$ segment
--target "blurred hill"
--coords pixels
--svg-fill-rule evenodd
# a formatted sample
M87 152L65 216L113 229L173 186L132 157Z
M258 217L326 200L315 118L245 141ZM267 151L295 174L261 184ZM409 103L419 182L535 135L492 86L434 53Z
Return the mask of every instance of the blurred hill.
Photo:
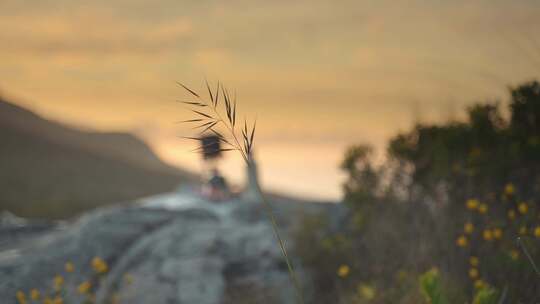
M0 210L7 210L23 216L32 217L64 218L98 206L111 203L131 200L139 197L172 190L182 182L195 181L195 175L164 164L140 139L128 133L103 133L82 131L42 118L30 111L8 102L0 97L0 190Z

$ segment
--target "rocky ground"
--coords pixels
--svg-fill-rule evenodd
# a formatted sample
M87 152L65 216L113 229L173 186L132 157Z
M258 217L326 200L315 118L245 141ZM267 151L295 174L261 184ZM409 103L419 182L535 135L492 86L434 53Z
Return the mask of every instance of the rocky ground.
M5 214L0 222L0 297L3 303L16 303L15 295L18 290L27 292L35 287L42 294L53 291L53 277L61 274L65 280L62 291L66 303L83 303L86 298L77 292L77 286L88 279L92 284L91 293L97 303L139 303L172 304L195 303L202 304L225 303L293 303L295 298L284 261L260 202L246 200L239 197L218 204L205 201L188 188L178 192L165 194L144 199L128 205L96 210L72 221L58 223L30 222ZM335 212L337 205L305 202L271 196L272 206L289 249L293 247L290 235L299 217L306 213ZM107 274L99 275L92 269L91 262L94 257L101 257L108 265ZM310 293L308 272L295 262L308 297ZM68 262L74 263L74 272L67 272L64 265Z

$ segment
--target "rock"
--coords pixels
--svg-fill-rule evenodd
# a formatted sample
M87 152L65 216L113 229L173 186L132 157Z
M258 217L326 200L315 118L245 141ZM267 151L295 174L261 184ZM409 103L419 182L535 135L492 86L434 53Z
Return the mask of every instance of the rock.
M28 220L17 216L7 211L0 212L0 252L13 252L15 247L19 247L30 241L33 238L38 237L47 231L54 229L57 225L48 221L38 220Z
M0 296L5 303L15 303L14 296L18 289L27 292L34 287L44 293L52 291L52 279L57 273L65 277L64 296L67 303L82 303L86 297L76 292L77 286L88 279L93 285L91 292L96 296L96 303L135 303L176 304L195 303L200 304L237 303L295 303L295 295L280 248L276 242L271 225L261 208L260 202L248 202L237 199L221 204L213 204L204 201L191 193L179 192L147 199L130 206L96 210L76 220L42 232L38 237L30 238L26 244L14 243L5 246L11 250L0 250ZM294 222L296 209L322 210L322 205L297 202L273 197L276 216L288 248L293 248L288 234ZM106 275L98 275L92 270L91 261L97 255L108 264L109 270ZM299 274L308 292L309 284L302 269L295 260ZM76 266L74 272L66 272L63 267L67 261Z
M167 211L151 210L140 212L133 208L115 208L95 211L72 223L68 223L57 229L50 231L46 231L38 237L32 237L25 242L0 252L0 298L5 299L13 299L17 290L27 291L35 287L43 293L52 291L52 285L53 277L58 274L63 275L66 281L66 289L75 290L75 286L86 280L96 278L89 264L93 257L99 256L112 265L121 258L122 252L137 240L140 236L153 230L175 217L173 213ZM64 268L66 262L72 262L75 266L75 271L71 273L65 273ZM67 298L75 303L79 303L82 299L71 297L68 293Z
M7 211L2 211L0 214L0 227L3 228L20 227L24 226L27 222L27 220L23 218L17 216Z

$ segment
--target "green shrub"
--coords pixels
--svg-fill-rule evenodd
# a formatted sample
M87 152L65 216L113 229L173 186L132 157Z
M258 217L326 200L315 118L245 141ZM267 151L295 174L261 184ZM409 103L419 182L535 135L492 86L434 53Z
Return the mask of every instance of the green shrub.
M487 286L480 288L476 293L473 302L473 304L496 304L498 300L498 294L497 290L489 286Z
M419 279L420 287L422 293L425 297L428 304L447 304L448 301L444 294L442 290L442 285L439 273L437 269L434 268L421 275Z

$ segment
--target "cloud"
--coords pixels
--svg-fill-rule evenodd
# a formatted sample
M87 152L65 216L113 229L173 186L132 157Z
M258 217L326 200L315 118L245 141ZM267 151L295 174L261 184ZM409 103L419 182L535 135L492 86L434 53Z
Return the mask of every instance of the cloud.
M39 15L21 15L3 16L0 20L0 39L5 44L0 52L22 53L29 56L56 56L60 54L65 54L87 56L104 55L155 54L182 48L190 38L193 32L191 21L187 18L161 22L146 26L134 23L124 19L119 19L109 14L102 14L95 11L82 11L78 10L64 15L58 13Z
M299 114L309 104L308 112L315 116L326 114L351 116L358 111L363 118L366 107L372 112L387 107L406 108L413 99L436 106L440 97L458 94L460 99L467 100L487 95L506 84L537 73L533 63L540 58L534 51L537 38L528 34L532 29L540 27L538 17L540 4L530 1L436 1L345 1L338 3L327 0L289 2L279 1L257 1L199 2L126 0L110 2L103 0L88 2L73 0L39 1L4 0L0 5L0 40L4 42L0 52L0 74L12 89L26 91L30 86L24 83L35 83L51 97L65 98L55 91L64 86L74 96L79 92L114 101L157 96L172 99L177 92L167 86L178 79L199 83L204 76L222 79L240 91L248 111L263 110L278 111L285 106L294 114ZM346 110L331 110L334 105Z

